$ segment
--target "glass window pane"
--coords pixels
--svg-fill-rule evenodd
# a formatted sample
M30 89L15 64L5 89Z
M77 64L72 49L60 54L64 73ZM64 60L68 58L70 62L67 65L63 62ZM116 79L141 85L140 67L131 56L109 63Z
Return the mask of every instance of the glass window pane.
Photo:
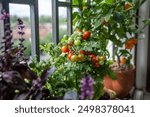
M66 35L67 33L67 8L65 7L59 7L59 39L61 39L65 33Z
M52 5L52 0L39 0L39 5L38 3L39 7L38 5L39 9L39 31L40 41L40 45L45 45L47 43L52 42L52 8L51 3ZM40 55L41 60L45 59L49 57L48 55L45 55L41 50Z
M24 46L28 48L26 49L24 54L26 55L24 56L31 56L31 33L30 18L30 9L29 5L12 4L9 4L10 10L10 17L11 15L10 20L13 33L13 37L15 44L15 46L17 46L19 42L19 40L17 40L21 37L18 35L17 24L17 19L20 18L24 21L25 27L24 32L25 30L25 34L24 36L25 40L24 42Z
M52 17L51 4L51 0L39 0L39 23L40 39L40 44L42 44L42 45L48 42L51 42L52 40Z
M113 44L110 40L107 47L107 48L109 52L111 60L112 58L113 60Z

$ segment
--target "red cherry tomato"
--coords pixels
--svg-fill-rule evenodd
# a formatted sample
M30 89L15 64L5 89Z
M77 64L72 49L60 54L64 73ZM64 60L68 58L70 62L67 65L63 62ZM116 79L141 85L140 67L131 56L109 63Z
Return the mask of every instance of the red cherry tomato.
M98 68L100 67L99 63L95 63L95 67Z
M68 59L71 60L72 54L70 52L68 55Z
M85 51L84 50L80 50L79 53L80 54L85 54Z
M62 52L65 53L69 52L68 46L63 46L61 49Z
M90 37L91 33L90 31L85 31L82 36L83 40L86 40Z

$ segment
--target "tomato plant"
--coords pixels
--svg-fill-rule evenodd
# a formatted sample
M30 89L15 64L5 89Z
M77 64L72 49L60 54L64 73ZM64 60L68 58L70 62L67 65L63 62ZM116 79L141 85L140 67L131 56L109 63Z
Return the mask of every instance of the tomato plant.
M53 44L49 44L41 48L47 53L51 56L49 60L52 66L55 66L56 70L53 75L49 78L48 83L50 88L49 88L51 92L54 96L63 95L67 90L71 89L76 90L79 95L81 91L80 83L83 77L88 75L93 78L94 84L94 94L93 99L98 99L104 94L103 87L103 81L105 75L110 75L113 79L115 77L110 68L110 64L113 64L111 58L117 58L118 62L121 62L125 64L130 63L131 57L132 56L130 52L137 42L137 38L135 38L133 34L137 34L138 30L133 25L133 18L135 18L137 8L143 3L138 0L131 1L133 0L92 0L90 4L86 3L85 0L81 1L77 0L73 0L73 4L79 7L80 12L74 11L73 16L73 23L74 29L72 35L65 35L60 42L55 48ZM109 42L112 42L114 45L114 57L110 56L109 51L107 47ZM125 55L126 61L123 59L124 62L119 58ZM83 6L78 3L82 2ZM146 20L145 22L150 22Z

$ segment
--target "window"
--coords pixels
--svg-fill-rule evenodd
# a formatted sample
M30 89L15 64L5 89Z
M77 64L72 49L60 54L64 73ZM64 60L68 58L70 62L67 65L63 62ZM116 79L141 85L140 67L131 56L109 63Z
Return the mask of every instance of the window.
M53 28L53 41L56 45L59 41L59 38L62 38L58 35L60 35L59 27L62 27L60 26L59 25L59 24L61 20L59 16L61 16L60 12L59 12L62 8L63 10L67 9L65 15L66 13L66 17L64 14L64 17L68 18L66 19L67 23L67 31L70 36L72 32L72 10L71 6L72 2L71 1L73 0L65 0L67 1L63 0L64 1L60 0L62 1L58 0L60 1L56 0L52 0L52 12Z
M10 12L13 16L13 20L16 16L23 17L20 15L24 14L29 15L24 19L26 19L26 23L28 23L28 27L29 33L27 37L24 38L29 38L28 41L29 45L33 45L31 47L32 52L31 50L32 57L34 57L36 56L39 61L40 57L39 44L44 44L53 40L54 43L58 43L60 38L65 34L67 33L70 35L72 32L72 11L71 4L72 0L28 0L20 0L22 1L16 0L12 0L8 1L0 0L2 3L3 8ZM21 10L20 11L18 14L18 10L15 15L13 13L16 8L14 10L14 8L17 3L17 8ZM44 12L46 10L50 12ZM12 30L14 30L13 32L15 33L15 29ZM30 24L31 30L29 27ZM52 31L53 33L53 38L52 35ZM39 5L38 3L39 1ZM51 6L52 4L52 8ZM52 19L53 17L53 21ZM31 44L30 42L31 40Z
M67 34L67 8L65 7L59 7L59 40L64 36L62 35Z
M51 42L52 40L52 17L51 2L53 1L49 0L39 0L39 5L38 3L39 10L38 8L39 14L39 32L40 40L40 44L43 45L48 42Z
M22 1L16 0L10 0L9 3L6 1L0 0L0 1L4 2L2 4L3 8L10 12L10 14L14 15L13 19L17 16L23 17L20 15L25 14L27 14L24 12L28 12L28 18L26 18L26 20L28 23L28 27L29 33L27 38L30 38L29 41L31 41L30 45L32 45L31 47L32 57L35 57L35 55L38 59L39 61L40 56L39 45L42 44L49 42L53 39L53 40L54 43L58 43L59 42L59 38L61 38L63 34L67 33L70 34L72 33L72 22L71 18L72 18L71 0L31 0L20 0ZM14 9L15 6L13 5L17 4L17 8L19 9L20 7L22 13L21 13L17 11L16 14L13 14L13 13L16 8ZM44 10L50 11L49 12L49 14L45 14ZM52 4L53 10L53 14L52 11L51 6ZM29 26L29 25L31 25L31 32ZM52 37L52 31L53 33L53 38ZM53 15L53 19L52 21L52 17ZM14 32L15 34L15 30L14 28ZM24 10L21 9L24 8ZM65 14L62 13L65 12ZM38 3L39 1L39 5ZM23 4L23 8L22 6Z
M38 5L39 10L38 8L39 14L39 35L40 45L43 45L47 43L52 42L52 0L38 0L39 4ZM40 58L41 60L46 58L49 56L45 55L41 50L40 53Z
M31 40L31 29L30 14L30 10L29 5L25 5L15 4L10 3L9 5L10 13L10 18L11 26L13 33L13 38L15 43L13 43L17 46L19 42L18 39L19 39L19 35L16 33L18 33L17 30L17 22L16 22L18 18L20 18L24 21L25 27L25 33L24 37L25 39L24 44L26 48L27 46L27 49L25 51L25 56L29 56L27 57L31 56L31 45L32 47ZM21 12L18 12L19 11Z
M10 11L14 9L9 8L9 5L10 3L27 5L30 7L30 11L31 27L31 39L32 47L31 45L32 49L32 57L35 57L36 56L39 61L39 29L38 14L38 0L31 0L33 1L29 0L13 0L7 1L0 0L1 1L2 1L2 5L5 10L6 8L6 11L8 11L12 12Z

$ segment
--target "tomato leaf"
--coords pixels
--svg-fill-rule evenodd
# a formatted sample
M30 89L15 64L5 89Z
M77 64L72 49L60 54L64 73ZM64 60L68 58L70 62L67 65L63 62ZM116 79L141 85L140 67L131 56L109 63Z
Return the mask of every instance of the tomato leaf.
M107 74L109 75L111 79L116 80L117 79L116 75L117 74L112 71L111 71Z
M96 81L96 84L94 86L94 99L97 100L104 94L103 85L103 83L101 82Z
M100 3L103 4L105 3L106 4L113 4L114 2L114 0L104 0Z

